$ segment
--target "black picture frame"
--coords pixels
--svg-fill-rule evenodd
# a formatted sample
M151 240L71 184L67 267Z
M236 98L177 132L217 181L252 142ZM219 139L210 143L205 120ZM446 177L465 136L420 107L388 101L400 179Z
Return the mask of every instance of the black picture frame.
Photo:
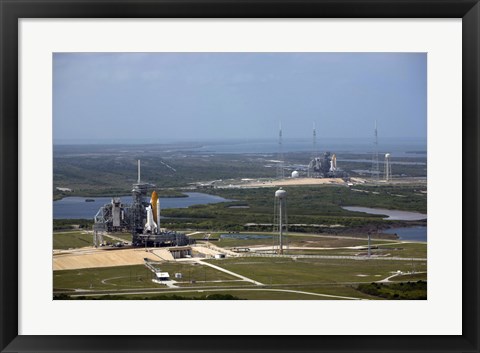
M2 352L244 352L375 352L479 352L479 243L478 239L479 133L479 62L480 6L477 0L258 0L139 0L104 0L100 1L82 0L0 0L1 39L0 44L1 65L0 70L1 83L0 206L0 261L0 348ZM462 64L463 114L462 118L463 140L462 206L463 210L462 259L462 324L463 334L459 336L253 336L248 337L228 336L189 336L185 337L125 336L18 336L18 245L17 240L18 176L18 20L22 18L173 18L177 17L194 18L317 18L462 18Z

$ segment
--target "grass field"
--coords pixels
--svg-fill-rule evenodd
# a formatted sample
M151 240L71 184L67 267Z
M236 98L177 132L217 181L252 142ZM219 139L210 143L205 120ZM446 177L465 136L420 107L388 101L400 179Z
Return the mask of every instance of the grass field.
M142 294L134 295L139 298L156 296L162 293L168 294L174 293L184 296L196 296L207 293L231 294L243 299L280 299L284 300L293 299L337 299L307 294L312 293L366 299L383 299L357 290L357 286L362 283L367 284L378 281L391 275L397 271L426 271L426 262L421 262L372 260L352 260L340 259L332 260L312 259L266 258L235 258L220 260L205 260L218 266L263 283L264 287L255 286L248 282L240 281L235 277L207 266L178 263L168 263L156 265L162 271L169 272L172 279L177 272L182 273L183 278L178 280L178 288L169 289L163 285L152 282L153 273L142 265L78 270L56 271L53 274L54 291L95 290L116 290L161 289L161 293ZM401 281L405 282L426 278L426 274L415 274L395 277L395 282ZM196 286L199 290L191 290Z
M163 272L169 272L171 277L173 277L175 273L182 273L183 278L177 281L187 282L196 281L230 280L239 279L235 277L207 266L198 265L198 264L193 265L188 263L183 263L178 262L174 263L166 263L154 266L158 268Z
M87 246L91 246L93 242L92 234L87 234L83 231L69 231L67 232L57 232L53 233L53 249L66 249L83 247Z
M53 271L53 283L54 289L62 290L75 289L91 289L95 290L114 289L149 288L165 288L165 286L151 281L154 274L143 265L136 265L134 266L124 266L75 270ZM207 266L195 265L180 263L166 263L157 267L163 272L168 272L173 280L174 273L181 272L184 278L177 280L182 282L201 281L207 281L230 280L239 279L230 275ZM236 281L232 285L241 285Z
M402 257L423 258L427 258L427 243L403 243L396 245L383 245L379 246L378 252L385 252L395 257Z
M157 293L153 294L139 294L123 295L121 298L137 300L152 300L161 299L173 294L178 295L186 299L192 299L215 294L221 294L225 295L230 294L240 299L249 300L327 300L332 298L295 293L284 292L265 290L253 289L233 289L227 291L217 290L209 292L208 290L200 290L180 292L170 294L166 293L162 295ZM100 298L100 296L92 296L92 298Z
M110 289L135 288L153 288L157 286L151 280L152 276L152 272L142 265L126 266L99 268L75 270L53 271L53 284L54 290L83 289ZM115 283L109 283L110 280L118 281Z
M338 259L332 260L328 259L307 259L303 258L295 260L288 258L236 258L220 260L205 260L216 265L260 282L266 284L296 284L301 285L331 283L349 283L377 281L388 276L397 271L408 272L413 270L418 271L426 271L426 262L395 261L389 260L360 260Z
M395 245L384 245L380 242L372 242L372 245L379 247L371 249L371 254L389 257L416 258L427 258L427 243L399 243ZM304 250L292 250L290 249L286 251L287 254L296 255L327 255L350 256L356 256L360 254L363 255L367 253L367 249L330 249L332 250L327 249L323 250L320 248L317 250L312 249ZM366 242L360 245L366 245Z
M391 279L392 282L418 281L419 280L426 281L427 279L427 273L419 273L415 274L409 274L397 276Z
M53 249L64 249L79 248L93 245L93 237L92 233L88 233L84 230L79 230L77 231L61 231L53 233ZM103 237L106 242L115 243L120 240L114 238L120 238L126 241L131 241L132 236L128 233L113 233L111 238L108 233Z
M287 233L285 236L285 243L293 247L326 247L324 248L337 247L366 246L368 243L367 239L352 239L348 237L336 236L321 236L314 234L309 234ZM266 236L262 239L245 239L223 238L216 237L217 241L212 241L212 244L224 248L241 247L262 246L272 246L273 242L278 243L278 234L257 232L256 233L242 232L234 235L235 236L247 235L252 234ZM392 243L392 240L372 240L370 244L376 245Z
M216 294L231 294L240 299L255 300L331 300L335 298L305 294L272 290L267 290L248 288L243 289L217 290L210 292L207 290L200 290L180 292L174 294L189 298L193 298L201 296ZM124 297L128 299L134 299L143 300L154 299L160 295L158 294L135 294L133 295L125 295ZM164 294L168 296L168 293Z

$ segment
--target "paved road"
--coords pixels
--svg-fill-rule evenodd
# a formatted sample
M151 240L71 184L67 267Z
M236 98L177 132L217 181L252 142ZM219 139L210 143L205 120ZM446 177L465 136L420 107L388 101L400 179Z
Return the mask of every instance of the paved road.
M241 275L225 269L221 267L214 265L210 263L204 262L200 260L197 260L197 263L211 267L215 269L226 273L239 278L245 281L250 282L254 284L262 286L264 284L254 280Z
M381 257L373 255L370 258L366 256L343 256L337 255L339 256L331 255L293 255L285 254L281 255L277 254L269 254L261 253L257 254L253 253L248 253L243 255L243 257L274 257L281 258L279 257L292 258L309 258L332 259L346 259L364 261L382 260L401 261L427 261L427 258L413 258L391 257Z
M401 273L403 272L397 273L396 273L383 279L379 281L376 282L380 283L385 283L392 282L389 280L398 276L406 275L421 274L428 273L424 271L421 272L407 273Z
M361 298L331 295L329 294L314 293L301 291L282 289L258 288L239 288L237 289L227 289L229 292L234 291L262 291L281 292L294 293L306 295L339 299L354 300L366 300ZM207 292L225 291L225 288L218 288L216 289L207 289L185 290L169 290L166 294L177 293L196 292L200 293ZM152 291L133 291L117 293L123 295L146 294L152 294ZM87 296L97 296L103 294L74 294L70 297ZM106 295L113 294L114 293L110 293Z

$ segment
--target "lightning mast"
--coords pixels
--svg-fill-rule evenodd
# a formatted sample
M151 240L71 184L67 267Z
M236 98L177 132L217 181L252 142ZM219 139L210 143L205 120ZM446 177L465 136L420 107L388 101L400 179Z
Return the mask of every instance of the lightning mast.
M277 165L277 178L280 179L284 179L284 164L283 147L283 143L282 128L281 123L280 121L279 130L279 136L278 145L279 143L278 149L279 147L278 154L278 159L279 161Z
M380 175L379 169L378 148L378 137L377 126L377 122L375 119L374 138L374 149L372 159L372 179L373 179L378 182L379 180L379 173Z
M317 154L316 142L317 138L315 122L313 122L313 126L312 145L312 160L314 160ZM307 176L309 178L313 176L313 167L310 162L308 167Z

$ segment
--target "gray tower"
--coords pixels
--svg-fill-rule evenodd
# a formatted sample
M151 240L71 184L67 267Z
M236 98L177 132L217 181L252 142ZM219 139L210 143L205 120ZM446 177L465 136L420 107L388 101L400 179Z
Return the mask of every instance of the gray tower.
M372 176L372 179L378 182L380 173L379 169L378 148L378 137L377 126L377 122L375 119L374 138L374 148L372 158L372 168L371 172Z
M391 157L390 153L386 153L385 156L384 169L385 181L390 181L392 177L391 165L390 158Z
M274 232L278 231L278 249L277 254L284 254L284 247L286 243L286 233L288 229L287 214L286 202L287 192L281 188L275 192L274 215Z
M314 121L313 126L312 146L312 155L311 160L314 161L317 156L316 139L317 137L315 123ZM310 177L308 178L313 177L314 171L313 172L314 164L315 163L310 163L308 167L307 176Z
M142 236L145 222L146 214L145 207L149 204L145 201L147 194L148 189L151 185L147 183L141 183L140 166L140 160L138 160L138 176L137 183L133 185L132 194L133 202L131 208L131 221L132 243L135 243L143 240Z
M279 131L279 138L278 145L279 143L278 149L279 147L278 153L277 172L277 179L284 179L284 163L283 148L283 144L282 127L280 122Z

